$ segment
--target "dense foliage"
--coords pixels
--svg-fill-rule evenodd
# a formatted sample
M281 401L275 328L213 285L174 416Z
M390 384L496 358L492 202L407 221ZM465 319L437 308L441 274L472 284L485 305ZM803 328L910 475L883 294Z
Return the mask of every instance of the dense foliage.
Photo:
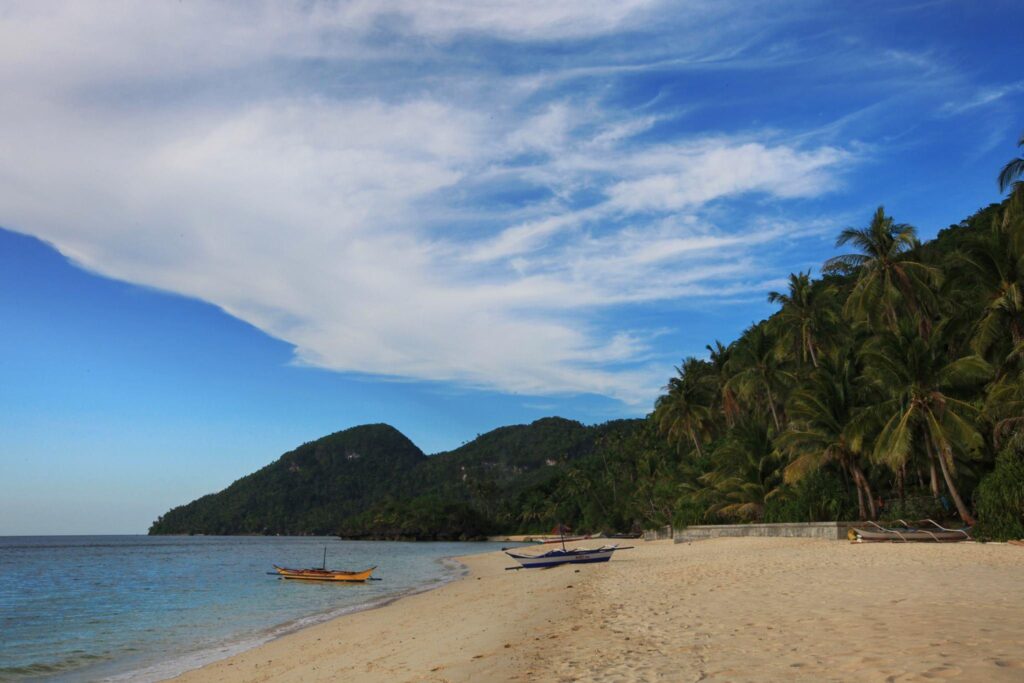
M1016 158L1004 167L998 182L1011 195L921 244L914 227L896 221L880 206L864 226L841 230L836 244L846 252L826 262L817 280L808 271L791 275L786 290L768 295L780 307L773 316L750 327L734 343L708 346L708 359L686 358L666 385L644 430L606 442L591 456L576 462L544 487L526 492L517 500L519 519L542 527L560 520L587 530L647 527L669 523L933 518L975 524L989 539L1024 535L1024 334L1024 160ZM1011 438L1015 439L997 459L994 454Z
M981 480L976 495L980 522L978 531L981 538L997 540L1018 539L1024 538L1024 433L1018 435L997 456L995 469Z
M571 462L593 453L598 442L607 436L636 430L639 420L618 420L594 427L559 418L546 418L527 425L504 427L480 436L455 450L428 457L395 428L382 424L355 427L300 446L266 467L233 483L227 488L171 510L151 525L150 534L326 534L339 532L349 537L431 539L478 538L517 523L507 513L524 490L544 486Z
M791 275L786 290L768 295L780 308L768 319L753 325L732 343L708 345L707 359L685 358L646 420L618 421L594 427L556 418L495 430L451 452L427 458L400 433L384 425L361 426L303 446L220 493L172 510L154 524L151 533L319 533L339 530L350 537L467 538L494 532L537 532L563 523L578 530L626 531L667 524L934 517L974 524L989 538L1024 536L1024 159L1008 162L998 181L1011 195L920 244L914 227L894 221L880 206L864 226L841 230L836 243L846 252L824 263L820 279L806 272Z

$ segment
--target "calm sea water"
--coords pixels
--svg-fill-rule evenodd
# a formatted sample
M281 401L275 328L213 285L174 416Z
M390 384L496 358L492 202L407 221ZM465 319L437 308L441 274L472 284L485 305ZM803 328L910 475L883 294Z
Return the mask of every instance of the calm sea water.
M496 550L501 543L419 543L340 541L335 538L86 536L62 537L0 537L0 681L42 677L54 680L85 681L108 679L159 680L247 648L306 625L434 587L454 578L462 569L447 557ZM320 566L326 546L328 567L357 570L377 564L380 581L352 585L281 580L266 574L274 563L286 566Z

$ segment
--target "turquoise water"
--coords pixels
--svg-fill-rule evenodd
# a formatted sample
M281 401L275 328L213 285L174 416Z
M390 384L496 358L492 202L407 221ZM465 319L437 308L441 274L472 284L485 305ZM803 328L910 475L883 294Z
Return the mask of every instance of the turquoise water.
M332 616L380 604L409 593L437 586L459 575L460 565L444 558L498 549L499 543L420 543L341 541L334 538L296 537L211 537L73 536L69 537L0 537L0 681L44 677L52 680L81 681L107 679L160 680ZM377 565L380 581L358 584L283 581L266 574L274 563L286 566L320 566L326 546L328 567L357 570Z

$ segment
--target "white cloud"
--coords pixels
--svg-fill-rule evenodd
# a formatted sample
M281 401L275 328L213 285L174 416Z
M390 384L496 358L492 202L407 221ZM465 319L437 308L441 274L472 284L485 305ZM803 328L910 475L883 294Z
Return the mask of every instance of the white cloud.
M0 31L0 114L12 135L0 136L0 224L46 239L87 268L117 278L198 297L296 346L297 361L332 369L447 381L530 394L591 391L642 406L663 382L664 368L649 363L649 333L598 319L609 306L691 296L731 296L765 288L752 248L790 233L787 225L718 229L699 213L708 202L749 192L776 199L818 195L834 185L836 169L849 157L843 150L719 136L651 144L630 144L660 120L651 113L611 110L598 99L541 98L495 72L480 87L455 75L393 87L387 80L408 48L362 52L382 23L425 40L447 40L466 33L487 33L508 40L578 38L603 34L643 17L651 2L528 3L526 9L501 3L353 3L300 5L111 4L23 5L5 11ZM549 191L553 199L536 202L527 221L508 219L504 209L484 209L479 231L446 227L474 197L474 182L489 178ZM321 71L298 71L293 61L314 57L329 62ZM332 75L360 84L356 92L332 86Z
M960 100L947 102L940 108L944 114L956 115L995 103L1009 95L1024 92L1024 81L1017 82L991 87L985 87L977 90L971 95Z
M469 3L452 0L435 0L431 2L409 0L386 3L370 0L355 3L346 14L349 19L359 15L372 21L392 13L409 21L413 32L430 35L446 36L477 32L513 39L561 39L601 34L620 27L645 9L649 9L660 3L656 0L563 0L557 3L546 0L521 0L515 3L504 0L479 0Z

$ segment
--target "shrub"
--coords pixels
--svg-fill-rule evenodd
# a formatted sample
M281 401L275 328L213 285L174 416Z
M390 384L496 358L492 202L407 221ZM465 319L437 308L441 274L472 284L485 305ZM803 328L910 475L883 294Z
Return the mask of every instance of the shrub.
M766 501L764 521L772 523L787 522L803 522L834 521L858 518L855 496L847 491L838 475L825 469L811 473L795 485L785 487L781 494Z
M977 538L985 540L1006 540L1024 538L1024 433L1018 433L1004 449L997 455L995 469L981 480L975 492L975 499L978 515Z

